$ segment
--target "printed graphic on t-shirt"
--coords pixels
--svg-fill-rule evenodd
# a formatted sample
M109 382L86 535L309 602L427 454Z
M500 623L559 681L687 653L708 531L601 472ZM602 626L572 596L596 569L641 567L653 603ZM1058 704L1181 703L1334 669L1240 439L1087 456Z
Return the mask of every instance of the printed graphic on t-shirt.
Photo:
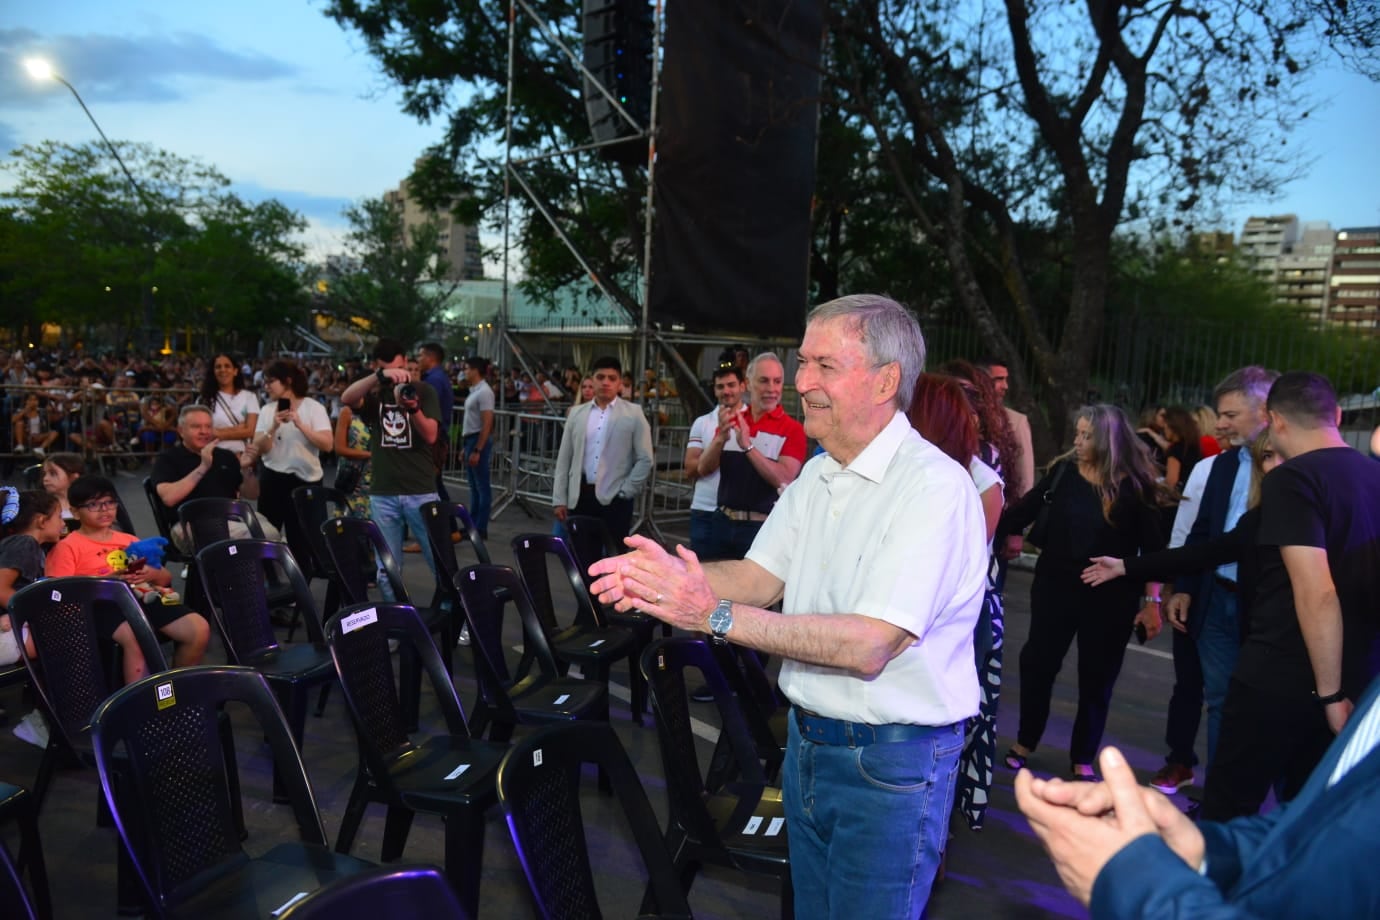
M395 404L380 404L380 415L381 447L395 449L409 449L412 445L412 431L407 414L401 407Z

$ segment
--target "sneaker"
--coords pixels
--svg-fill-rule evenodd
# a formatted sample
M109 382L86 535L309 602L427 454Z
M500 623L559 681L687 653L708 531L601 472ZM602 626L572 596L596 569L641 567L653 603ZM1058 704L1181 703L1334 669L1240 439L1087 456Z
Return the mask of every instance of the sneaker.
M39 711L33 710L24 717L13 729L15 736L28 743L46 749L49 742L49 731L43 716Z
M457 640L457 645L467 647L471 645L471 637L468 625L467 623L463 624Z
M1194 783L1195 779L1193 770L1186 766L1175 763L1166 763L1154 776L1149 783L1152 787L1166 795L1173 795L1181 789Z
M44 448L35 446L32 450L34 456L41 459L44 458L46 453Z

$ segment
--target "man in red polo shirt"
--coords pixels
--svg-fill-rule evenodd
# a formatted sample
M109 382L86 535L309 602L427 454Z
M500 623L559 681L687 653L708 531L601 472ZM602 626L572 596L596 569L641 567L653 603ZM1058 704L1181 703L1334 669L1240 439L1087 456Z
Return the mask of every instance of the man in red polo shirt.
M762 353L752 360L747 369L748 406L721 410L719 426L713 439L706 444L698 460L698 476L703 477L719 471L718 513L729 518L731 535L722 558L743 559L784 486L795 480L805 460L806 438L802 424L788 416L780 404L784 383L784 367L773 353Z

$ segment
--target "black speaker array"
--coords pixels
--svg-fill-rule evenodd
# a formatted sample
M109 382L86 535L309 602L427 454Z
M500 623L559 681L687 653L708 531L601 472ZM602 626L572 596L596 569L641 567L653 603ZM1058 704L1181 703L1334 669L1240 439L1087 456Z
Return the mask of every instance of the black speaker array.
M583 62L588 71L601 82L641 127L650 121L654 16L649 0L584 0L584 29ZM588 118L594 142L602 142L636 136L640 131L628 124L592 82L585 78L584 96ZM611 158L635 162L646 158L645 146L629 143L605 147L601 153Z

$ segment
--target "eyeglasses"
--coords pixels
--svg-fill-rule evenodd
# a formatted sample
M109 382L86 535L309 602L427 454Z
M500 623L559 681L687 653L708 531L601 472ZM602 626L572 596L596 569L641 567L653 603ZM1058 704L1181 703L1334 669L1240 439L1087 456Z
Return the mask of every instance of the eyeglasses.
M118 506L117 502L113 500L103 500L90 502L77 506L80 509L93 512L102 512L116 509Z

